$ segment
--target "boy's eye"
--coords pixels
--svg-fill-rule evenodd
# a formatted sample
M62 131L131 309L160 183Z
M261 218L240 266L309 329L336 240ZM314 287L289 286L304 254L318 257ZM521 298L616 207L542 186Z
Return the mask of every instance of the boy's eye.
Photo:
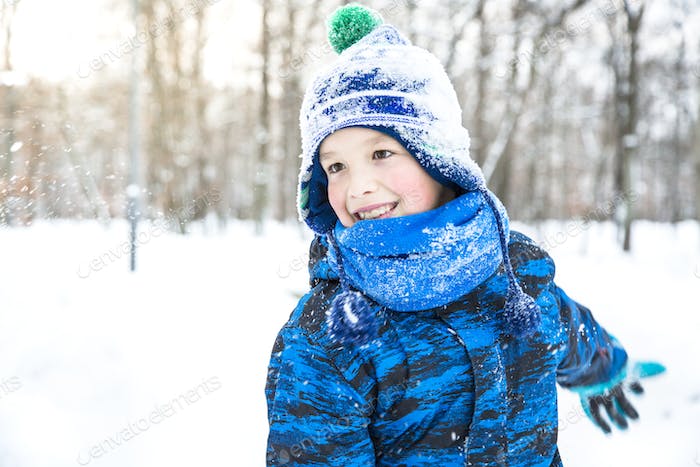
M377 159L385 159L390 157L394 154L392 151L388 150L379 150L374 152L374 157Z
M336 173L343 169L343 164L339 163L333 163L328 166L326 170L329 174Z

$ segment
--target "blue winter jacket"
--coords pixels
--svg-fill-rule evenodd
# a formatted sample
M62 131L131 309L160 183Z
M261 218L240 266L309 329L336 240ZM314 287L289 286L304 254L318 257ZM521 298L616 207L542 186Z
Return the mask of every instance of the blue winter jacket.
M500 466L545 467L562 465L557 449L557 406L556 383L568 387L605 382L618 373L628 359L624 350L594 319L589 310L571 299L553 281L555 269L552 259L528 237L512 231L509 244L510 257L518 279L525 292L534 298L542 310L542 325L532 338L517 340L501 332L501 315L508 283L503 267L471 292L449 305L418 312L397 312L376 307L382 323L379 338L361 347L337 345L327 334L325 312L339 288L337 275L325 259L326 247L318 239L312 242L310 259L311 289L301 300L277 338L271 355L266 390L270 428L267 451L267 465L306 466Z

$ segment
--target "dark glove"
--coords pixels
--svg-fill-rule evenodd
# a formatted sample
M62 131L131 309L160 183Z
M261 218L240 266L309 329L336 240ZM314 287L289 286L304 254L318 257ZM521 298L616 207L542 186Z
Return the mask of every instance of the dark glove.
M607 434L612 431L610 426L601 412L601 406L609 418L619 429L623 430L628 427L628 419L638 419L639 415L627 398L627 392L642 394L644 391L639 381L640 379L656 375L664 372L666 367L656 362L637 362L632 367L631 372L626 365L619 374L610 381L590 386L585 386L572 388L573 391L579 394L583 409L590 420Z

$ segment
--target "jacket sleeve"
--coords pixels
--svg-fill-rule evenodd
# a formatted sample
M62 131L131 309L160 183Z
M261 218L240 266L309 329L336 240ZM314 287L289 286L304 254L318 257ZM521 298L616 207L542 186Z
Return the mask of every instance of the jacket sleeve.
M518 232L512 231L510 237L510 256L515 270L525 291L534 297L542 296L543 303L551 303L551 311L557 313L560 328L558 341L563 343L562 353L556 370L557 382L564 387L586 386L608 381L620 373L627 360L627 354L620 344L595 320L589 309L573 300L554 282L555 266L551 257L531 239Z
M560 385L567 388L592 385L608 381L618 374L627 362L627 355L624 349L614 337L607 333L603 327L597 323L589 309L569 298L562 289L553 284L556 298L559 303L560 317L565 332L565 353L557 371L557 380Z
M374 448L368 430L369 420L364 399L349 383L321 346L312 340L304 330L289 324L282 329L275 342L269 367L266 388L266 396L268 408L269 432L267 447L267 465L304 466L375 466Z

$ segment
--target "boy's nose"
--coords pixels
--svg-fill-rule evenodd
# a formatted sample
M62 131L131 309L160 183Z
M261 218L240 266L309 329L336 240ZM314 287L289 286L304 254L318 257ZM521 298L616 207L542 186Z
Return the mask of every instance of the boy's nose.
M365 171L357 171L351 174L350 184L348 189L351 197L357 198L376 191L377 185L375 178L371 172Z

